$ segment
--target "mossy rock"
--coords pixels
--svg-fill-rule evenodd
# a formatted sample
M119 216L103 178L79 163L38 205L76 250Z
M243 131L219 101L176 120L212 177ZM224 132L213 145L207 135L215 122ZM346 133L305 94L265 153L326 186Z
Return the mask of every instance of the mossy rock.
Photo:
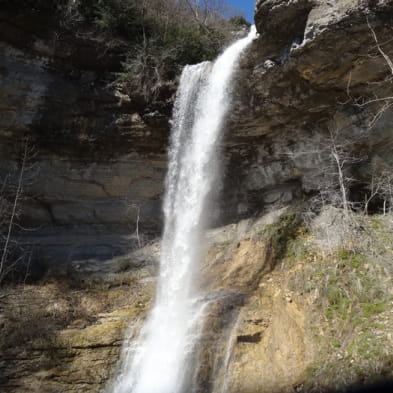
M257 232L256 236L263 240L268 241L270 250L271 250L272 268L285 256L289 242L294 239L295 239L298 234L299 228L303 234L303 228L301 225L300 213L298 209L294 208L290 208L281 216L277 222L267 225Z

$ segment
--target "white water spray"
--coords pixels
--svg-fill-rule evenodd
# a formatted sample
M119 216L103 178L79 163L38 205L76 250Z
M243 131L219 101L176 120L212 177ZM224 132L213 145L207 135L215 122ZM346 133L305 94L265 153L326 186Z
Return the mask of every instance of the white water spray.
M206 303L198 299L198 294L193 291L192 284L198 274L198 263L201 257L202 234L206 226L209 195L216 181L217 165L217 145L220 140L221 128L230 104L231 82L241 54L256 36L256 29L252 27L250 34L232 45L212 64L207 62L192 66L186 66L182 74L173 112L171 141L169 153L169 165L166 183L166 193L164 203L165 225L163 239L159 280L155 304L136 344L123 349L122 369L112 389L112 393L178 393L191 391L187 388L187 376L193 371L188 369L190 365L189 356L192 352L200 330L201 318Z

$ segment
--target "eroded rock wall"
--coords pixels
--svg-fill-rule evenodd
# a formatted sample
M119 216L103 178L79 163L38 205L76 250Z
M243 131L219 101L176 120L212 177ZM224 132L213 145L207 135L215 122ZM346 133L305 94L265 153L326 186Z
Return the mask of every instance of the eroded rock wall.
M40 230L32 231L23 241L32 244L49 260L65 255L70 259L108 256L125 252L129 247L138 222L140 232L159 234L161 227L161 203L166 164L166 151L173 90L151 107L140 95L127 96L114 81L127 49L124 43L107 43L86 33L75 34L63 23L45 13L5 7L1 12L2 90L1 104L2 154L2 178L10 173L17 176L25 136L34 150L30 163L34 168L25 187L26 200L23 206L23 224ZM333 172L331 159L332 137L339 148L352 158L344 167L351 182L350 199L362 200L371 178L392 165L391 103L391 70L381 51L389 56L393 49L389 38L391 34L392 6L390 1L271 1L258 1L256 8L256 23L260 36L244 60L234 87L235 98L229 118L223 150L222 193L214 208L215 224L233 222L302 197L317 195L323 188L338 189L335 178L326 179L326 172Z
M22 233L21 243L33 246L40 257L51 261L90 257L109 257L123 252L133 246L128 236L133 233L139 216L139 230L157 234L161 227L161 198L166 165L166 147L171 100L157 101L154 107L149 107L138 93L133 97L124 94L116 81L116 73L121 70L121 63L128 49L126 43L119 41L108 42L101 38L94 37L91 32L79 29L75 31L52 9L40 4L36 7L6 3L0 11L0 81L1 178L11 180L18 177L26 139L29 142L22 204L20 208L23 225L30 230Z
M391 324L391 300L373 299L384 307L371 310L373 314L348 329L347 308L327 308L327 285L343 286L371 277L379 286L391 270L391 249L369 256L366 242L361 260L336 253L325 259L325 251L306 247L288 256L284 265L276 266L284 239L265 236L277 219L240 221L260 213L312 197L326 189L337 190L337 177L330 177L332 149L339 146L347 175L352 179L348 187L350 200L362 201L373 177L392 167L391 69L383 53L390 57L393 52L391 37L393 10L392 1L300 1L267 0L257 2L256 21L260 36L242 65L234 89L235 98L229 118L223 150L224 163L219 222L235 222L217 233L203 267L202 288L210 294L211 306L199 354L204 361L195 376L205 391L221 391L227 382L227 392L263 392L320 391L333 385L338 374L342 384L385 372L391 362L391 335L385 327ZM108 48L86 36L77 37L32 15L1 10L1 133L2 174L18 173L24 136L28 136L33 150L31 178L25 189L27 198L22 209L24 222L36 230L23 240L35 246L40 257L52 261L105 257L125 252L137 241L133 235L138 215L141 233L159 231L170 105L170 100L154 108L145 107L140 98L125 96L114 82L112 73L118 71L124 47ZM2 386L10 392L27 391L32 380L39 390L79 391L70 374L78 371L77 378L84 391L100 391L114 371L127 318L135 321L145 315L152 293L153 274L139 274L139 267L156 264L146 255L140 260L133 255L122 269L133 269L132 283L124 283L121 276L111 283L104 280L103 294L117 287L122 293L120 303L104 304L95 310L103 316L76 318L56 327L52 347L39 347L35 353L45 364L25 359L20 348L5 351L21 374L13 373L4 360ZM368 243L374 245L376 238L391 244L386 224ZM369 330L385 344L375 352L369 345ZM47 362L46 357L52 349L60 358L58 368ZM81 361L102 371L98 376L79 366ZM1 306L9 311L25 299L15 301ZM323 275L326 269L337 282L328 283ZM374 231L382 227L372 219L367 225ZM353 298L351 302L362 316L361 306ZM147 296L128 298L130 288L132 293ZM103 274L104 264L93 265ZM224 370L215 380L215 370ZM117 309L128 309L118 317ZM31 344L37 338L26 335ZM323 364L314 363L324 355ZM16 318L11 310L8 319ZM379 271L381 261L387 265ZM69 338L67 347L62 339Z
M336 145L342 152L342 157L350 157L344 165L348 175L353 180L349 186L352 201L362 199L373 175L378 176L377 163L383 162L388 169L392 167L391 149L393 145L391 124L392 114L390 105L391 88L391 69L381 50L388 56L392 56L393 48L390 43L393 10L391 1L272 1L258 1L256 9L256 23L260 36L244 62L235 91L235 99L226 138L227 172L224 199L230 205L228 213L246 214L308 195L314 195L329 184L331 190L337 189L337 180L325 178L327 173L336 171L331 164L331 149Z

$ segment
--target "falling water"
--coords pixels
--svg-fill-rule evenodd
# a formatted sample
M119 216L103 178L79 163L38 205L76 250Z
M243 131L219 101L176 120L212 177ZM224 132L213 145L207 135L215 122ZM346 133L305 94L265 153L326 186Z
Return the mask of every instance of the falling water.
M171 141L169 153L169 165L166 183L166 193L164 203L165 227L163 236L159 278L155 304L137 342L125 348L121 371L112 389L112 393L176 393L187 392L187 376L192 373L190 358L200 330L201 318L206 304L193 288L193 284L198 274L198 262L202 255L202 236L208 216L208 200L216 181L217 165L217 146L220 140L220 132L230 104L231 82L241 54L257 35L254 26L248 36L234 43L212 64L208 62L185 67L182 74L173 112Z

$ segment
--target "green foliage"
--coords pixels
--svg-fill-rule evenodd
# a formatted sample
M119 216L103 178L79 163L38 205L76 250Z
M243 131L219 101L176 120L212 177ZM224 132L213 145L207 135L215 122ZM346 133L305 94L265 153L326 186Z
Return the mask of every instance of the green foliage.
M335 348L339 348L341 347L341 343L337 340L332 340L331 345Z
M378 278L365 268L367 262L372 263L366 257L349 250L342 249L337 251L335 264L332 266L327 265L325 268L325 274L323 278L322 296L326 298L326 309L325 314L328 319L342 320L354 322L357 318L367 319L386 310L387 302L389 297L385 290L381 288Z
M129 53L126 60L123 64L123 71L119 75L119 80L127 83L130 88L136 89L141 91L145 99L149 101L156 98L159 93L160 89L166 82L174 79L184 65L213 59L217 54L221 45L220 37L219 33L212 30L202 30L193 26L186 26L178 24L173 24L167 26L162 33L146 39L142 43L135 45Z
M311 322L318 327L318 332L325 331L321 338L321 359L325 359L311 372L310 380L325 386L337 383L337 389L348 384L352 378L365 377L370 378L370 370L380 371L384 369L390 352L385 350L382 338L387 326L382 322L386 320L384 312L388 311L391 298L386 288L381 287L381 280L367 265L374 263L363 255L346 250L339 250L335 254L324 258L320 255L313 262L308 258L304 268L296 271L296 275L292 279L292 289L315 296L313 306L320 316ZM313 290L307 291L307 286Z
M12 8L20 10L39 11L49 11L53 12L63 8L67 6L70 0L5 0L0 2L2 7L6 8L4 9Z
M46 0L5 0L5 8L22 9L28 12L56 13L60 27L77 32L79 37L97 38L108 47L129 48L129 53L124 55L123 70L118 77L124 85L137 94L141 93L147 101L154 101L158 96L162 87L174 80L184 65L213 59L219 52L233 37L233 30L238 29L242 30L247 23L241 16L225 19L228 14L225 3L214 0L203 2L180 0Z
M292 237L289 239L284 257L286 263L292 264L299 260L306 260L313 257L313 252L305 248L305 243L309 234L307 226L300 225L296 230Z
M339 390L360 378L369 380L385 372L391 373L392 350L388 333L392 319L391 314L392 304L391 279L393 250L391 247L393 235L389 219L382 216L362 221L364 232L348 245L343 242L341 248L328 250L321 248L319 240L314 233L299 234L289 242L283 261L282 269L289 272L290 290L304 298L306 296L310 305L310 327L320 348L318 361L314 363L310 369L309 386L305 386L303 391L322 391L327 386Z
M369 318L374 315L379 314L387 310L388 306L386 301L381 301L374 303L370 302L366 303L361 303L360 305L363 311L363 315L365 318Z
M250 27L251 24L241 15L237 15L229 19L229 22L235 26L240 27Z
M276 263L282 260L285 256L292 241L301 233L303 233L303 227L299 227L300 224L298 212L294 209L289 209L279 220L278 222L264 226L261 231L257 232L257 236L264 238L268 238L270 242L270 248L274 254L273 253L273 258Z
M144 19L142 9L137 6L137 1L127 0L78 0L75 4L75 6L86 22L95 25L98 29L109 37L113 37L118 36L129 40L133 40L143 35Z
M340 249L337 253L338 258L341 260L346 261L350 259L351 259L352 254L351 250L344 249Z
M115 265L115 273L120 273L125 272L129 270L131 265L131 261L126 257L120 257L116 260Z
M177 47L177 53L176 60L181 65L190 64L207 60L212 60L217 54L221 47L222 43L225 38L222 33L212 28L204 29L196 28L196 26L190 26L174 25L169 28L164 37L162 45L168 47L174 46Z
M169 81L174 80L184 65L196 63L207 60L212 60L231 37L234 22L239 23L243 21L237 19L232 22L221 19L215 14L211 18L199 20L187 4L181 1L167 0L160 1L148 0L142 2L135 0L77 0L74 7L86 25L92 26L108 40L121 39L127 41L130 49L123 64L123 70L119 75L119 79L132 91L141 93L147 101L154 101L157 97L161 88Z

